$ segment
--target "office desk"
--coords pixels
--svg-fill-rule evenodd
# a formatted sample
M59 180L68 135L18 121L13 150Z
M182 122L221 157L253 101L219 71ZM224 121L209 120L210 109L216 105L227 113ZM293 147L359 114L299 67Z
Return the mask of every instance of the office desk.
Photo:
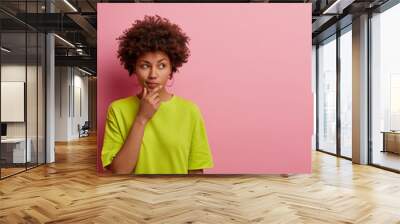
M31 162L31 148L32 142L30 138L27 138L27 141L25 143L25 138L7 138L5 139L1 139L1 159L6 161L4 162L7 163L20 163ZM25 150L25 144L27 142L26 152Z
M380 132L383 133L383 148L382 152L390 152L400 154L400 132L384 131L386 132Z

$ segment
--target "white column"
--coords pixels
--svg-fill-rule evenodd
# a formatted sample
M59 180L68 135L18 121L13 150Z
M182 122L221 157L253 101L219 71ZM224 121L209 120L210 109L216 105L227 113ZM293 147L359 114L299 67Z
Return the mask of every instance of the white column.
M55 129L55 47L54 34L50 33L46 35L46 97L46 163L50 163L55 162L55 147L54 143ZM47 9L47 12L54 12L54 7L52 3L48 0L46 5Z
M366 14L354 19L353 18L352 31L352 65L352 92L353 96L352 105L352 162L359 164L368 164L368 38L368 17Z

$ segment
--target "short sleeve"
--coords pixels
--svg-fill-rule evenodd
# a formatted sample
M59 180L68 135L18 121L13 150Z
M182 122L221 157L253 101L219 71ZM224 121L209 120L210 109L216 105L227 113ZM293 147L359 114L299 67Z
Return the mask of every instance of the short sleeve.
M194 125L192 135L190 152L189 159L188 170L194 170L208 168L213 168L213 161L205 127L204 120L202 116L200 111L197 106L195 106L194 117Z
M119 127L117 118L116 117L115 112L112 106L110 106L108 110L105 127L104 138L101 156L102 162L103 167L110 165L112 161L123 145L124 141Z

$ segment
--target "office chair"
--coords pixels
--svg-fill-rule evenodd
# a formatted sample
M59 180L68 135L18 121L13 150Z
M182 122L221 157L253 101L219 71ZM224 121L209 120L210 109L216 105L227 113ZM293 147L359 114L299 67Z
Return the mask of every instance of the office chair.
M89 132L90 126L89 121L85 121L84 125L81 128L79 124L78 125L79 134L79 138L84 137L85 137L89 136Z

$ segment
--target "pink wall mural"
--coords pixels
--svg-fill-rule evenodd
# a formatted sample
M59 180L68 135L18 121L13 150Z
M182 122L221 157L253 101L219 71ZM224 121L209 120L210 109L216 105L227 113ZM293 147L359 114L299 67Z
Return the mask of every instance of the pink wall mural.
M221 174L311 173L311 142L313 127L313 103L311 81L311 4L270 4L266 3L224 4L183 3L163 4L150 3L118 4L103 3L98 5L98 66L98 104L98 154L97 163L99 172L103 172L100 158L107 108L113 100L135 94L139 91L135 77L129 77L127 71L121 66L117 57L118 38L136 19L143 19L144 15L160 15L179 25L190 38L189 46L191 53L189 60L175 75L175 81L170 91L177 95L195 102L200 108L205 121L208 137L214 160L214 167L205 173Z

